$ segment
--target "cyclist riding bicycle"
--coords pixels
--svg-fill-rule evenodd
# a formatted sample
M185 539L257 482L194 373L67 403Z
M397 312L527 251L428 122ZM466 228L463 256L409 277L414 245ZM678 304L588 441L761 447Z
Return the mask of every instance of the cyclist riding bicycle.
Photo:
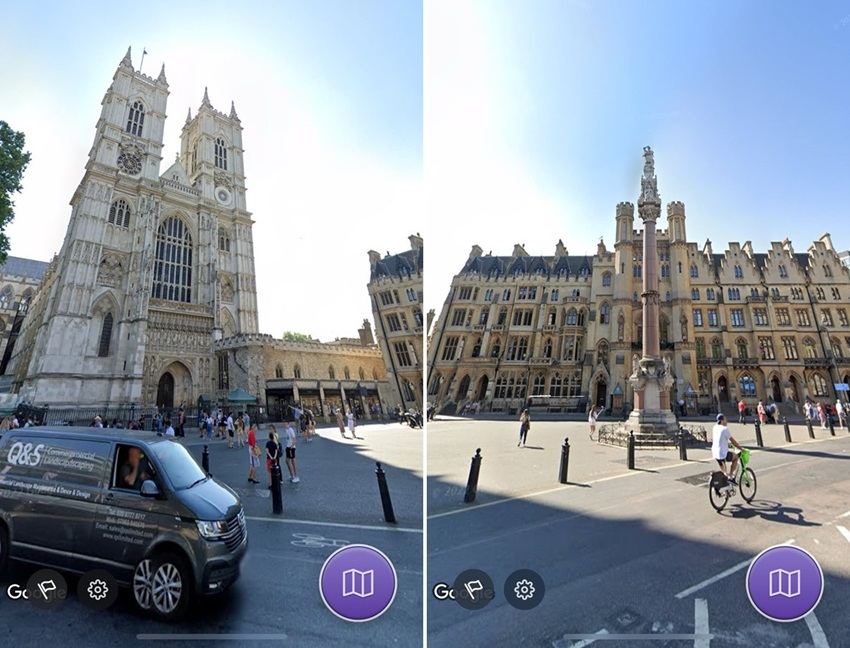
M736 484L735 475L739 459L738 454L730 451L729 446L730 441L740 452L744 448L732 437L729 429L726 424L726 417L722 414L718 414L716 418L717 424L714 426L712 434L712 455L729 479L732 484ZM726 474L726 462L731 460L731 471Z

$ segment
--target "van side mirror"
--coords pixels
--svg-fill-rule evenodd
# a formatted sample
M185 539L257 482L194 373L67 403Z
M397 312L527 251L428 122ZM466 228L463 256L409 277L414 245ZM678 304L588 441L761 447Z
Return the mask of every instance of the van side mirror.
M152 480L145 480L142 484L140 491L140 494L144 497L156 497L160 496L160 491L156 483Z

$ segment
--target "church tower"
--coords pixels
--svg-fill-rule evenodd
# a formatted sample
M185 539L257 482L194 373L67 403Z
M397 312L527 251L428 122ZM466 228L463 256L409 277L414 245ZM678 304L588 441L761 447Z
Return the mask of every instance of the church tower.
M129 48L106 91L83 178L71 200L71 216L62 248L30 306L9 365L22 399L35 403L104 405L125 403L156 404L168 409L195 403L199 396L215 393L214 340L223 335L257 332L257 312L250 213L246 212L240 125L233 109L229 117L212 109L206 94L198 115L184 127L180 155L164 174L160 175L168 87L164 66L155 79L134 69ZM189 154L197 146L197 158Z

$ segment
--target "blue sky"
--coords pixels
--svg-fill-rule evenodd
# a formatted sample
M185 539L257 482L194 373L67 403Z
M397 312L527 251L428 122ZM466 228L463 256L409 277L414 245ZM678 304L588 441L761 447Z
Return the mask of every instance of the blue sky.
M206 85L214 108L228 112L233 99L243 127L248 208L253 214L261 331L278 336L285 330L303 331L324 340L353 335L371 311L366 285L369 278L368 249L397 252L409 248L408 235L422 229L422 3L405 0L337 0L266 2L151 2L138 4L37 2L8 4L0 28L0 118L26 133L33 160L24 178L24 192L16 198L16 221L9 230L13 255L47 260L60 249L70 213L68 203L83 174L103 96L127 47L132 45L134 66L139 69L143 47L147 50L142 72L156 76L164 62L170 87L162 173L174 158L188 107L196 113ZM300 295L310 300L307 308L295 301Z
M702 244L709 237L718 252L730 241L751 240L758 251L788 236L800 252L826 231L839 250L850 246L850 3L701 1L560 0L456 2L428 0L425 12L425 160L429 229L452 233L428 246L427 302L439 312L453 275L461 268L473 243L495 254L510 254L514 243L524 243L530 254L552 254L560 237L572 254L594 253L599 236L613 244L615 204L638 199L643 146L653 146L661 200L685 202L689 240Z

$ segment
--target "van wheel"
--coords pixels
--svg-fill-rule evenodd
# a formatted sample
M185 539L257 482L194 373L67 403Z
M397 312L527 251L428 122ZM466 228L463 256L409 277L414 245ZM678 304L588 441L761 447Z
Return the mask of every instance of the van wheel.
M0 575L4 572L8 563L10 551L9 533L5 525L0 523Z
M134 599L137 605L141 610L146 611L150 610L152 603L152 588L153 566L153 560L148 557L139 563L134 571L133 580L133 591Z
M186 613L191 596L192 584L191 573L183 558L176 554L170 553L163 553L153 558L151 564L151 588L150 609L158 618L168 621L173 621L179 619Z

